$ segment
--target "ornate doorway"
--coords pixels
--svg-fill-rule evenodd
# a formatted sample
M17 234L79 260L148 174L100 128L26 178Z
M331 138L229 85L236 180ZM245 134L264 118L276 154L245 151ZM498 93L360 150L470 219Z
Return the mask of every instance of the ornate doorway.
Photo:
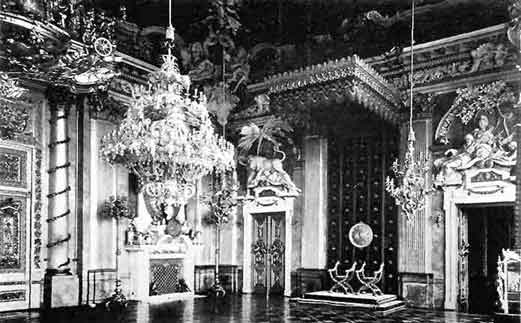
M459 215L460 219L459 234L459 269L459 279L458 310L473 313L491 313L495 310L494 305L498 299L496 287L497 269L497 261L502 249L510 249L513 244L513 205L507 205L495 206L488 205L477 207L462 207Z
M284 258L285 242L284 231L285 233L284 213L261 213L259 214L253 214L253 230L252 259L252 279L253 289L255 293L270 294L278 294L282 295L284 291L284 271L285 263Z
M294 208L294 196L275 187L258 187L253 190L253 195L245 196L243 204L244 233L243 248L243 280L242 293L282 293L286 296L291 296L291 286L292 224Z

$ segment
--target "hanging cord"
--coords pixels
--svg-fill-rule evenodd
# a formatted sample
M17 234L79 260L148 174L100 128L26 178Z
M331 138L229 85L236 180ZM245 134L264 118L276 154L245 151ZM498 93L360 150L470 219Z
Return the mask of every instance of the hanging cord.
M175 35L175 30L172 25L172 0L169 0L169 13L168 24L165 35L167 48L167 54L170 59L172 54L172 49L174 45Z
M413 133L413 103L414 73L414 43L415 43L414 39L415 17L415 0L412 0L412 4L411 25L411 45L410 74L410 112L409 121L410 129L410 133Z
M226 94L225 75L225 50L223 45L222 52L222 81L223 99L223 105L226 101ZM226 129L226 124L224 124L223 127L223 139L225 139Z

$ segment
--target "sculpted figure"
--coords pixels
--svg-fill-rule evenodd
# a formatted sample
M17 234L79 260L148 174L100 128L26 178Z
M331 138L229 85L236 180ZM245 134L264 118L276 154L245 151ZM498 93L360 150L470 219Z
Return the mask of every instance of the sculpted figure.
M465 143L460 150L450 149L445 152L445 156L435 161L434 162L434 167L438 170L440 175L446 178L448 177L456 171L468 169L477 163L482 162L492 157L494 151L495 141L495 137L490 128L488 119L485 115L481 115L478 123L478 127L465 136Z
M487 116L481 114L478 124L478 128L473 131L472 134L474 137L477 145L476 150L474 155L474 159L471 164L473 164L478 161L487 159L491 156L494 150L495 141L495 137L489 125L489 121Z
M505 167L509 167L514 166L516 162L517 152L517 142L513 141L514 132L507 137L499 141L498 146L499 144L499 149L493 154L492 159L494 163Z
M248 163L249 171L250 173L247 182L248 187L253 187L257 186L259 176L268 161L265 157L261 156L248 156Z
M300 192L300 191L293 182L290 176L283 168L281 159L270 159L260 156L249 156L249 162L250 174L247 183L248 187L253 188L261 184L260 182L265 185L282 186L287 190Z
M181 52L182 62L183 66L189 70L188 74L193 81L199 81L207 79L212 78L215 72L215 68L214 64L209 61L207 57L205 49L200 42L195 42L190 45L189 50L182 50Z
M445 152L445 157L443 157L434 161L434 165L436 169L440 172L440 174L446 178L450 176L455 170L463 168L473 160L473 156L475 156L476 150L478 145L474 138L473 134L467 134L465 137L465 143L463 147L459 150L454 149L450 149Z

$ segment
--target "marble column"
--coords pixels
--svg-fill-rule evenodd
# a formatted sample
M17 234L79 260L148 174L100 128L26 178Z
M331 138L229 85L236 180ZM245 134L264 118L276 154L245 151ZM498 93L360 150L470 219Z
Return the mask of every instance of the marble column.
M71 238L70 218L71 212L69 205L69 193L71 189L69 182L69 171L70 166L69 157L68 115L70 107L73 103L75 98L66 88L49 88L46 95L50 109L50 124L49 161L48 175L49 173L48 216L47 221L48 225L47 268L44 283L44 308L67 306L76 304L78 300L77 295L78 291L70 288L69 280L73 285L78 281L72 277L69 254L69 242Z
M305 138L304 160L304 209L302 221L302 236L301 263L303 268L310 269L325 269L327 258L327 184L327 140L323 138L315 136L310 136Z

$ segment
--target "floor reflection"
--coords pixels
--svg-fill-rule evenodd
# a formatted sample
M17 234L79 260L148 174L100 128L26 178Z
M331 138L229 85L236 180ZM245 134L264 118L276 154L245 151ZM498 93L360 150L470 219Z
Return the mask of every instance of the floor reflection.
M216 323L225 322L315 322L334 323L338 322L357 323L456 323L492 323L493 321L490 317L450 312L409 309L381 318L376 317L369 312L353 311L337 307L295 303L286 298L274 297L269 298L249 295L241 296L228 295L223 302L217 302L210 298L198 298L191 300L172 301L163 303L149 304L140 303L132 304L120 314L108 313L101 307L94 309L86 308L54 311L50 313L38 315L34 313L20 312L0 313L0 322L15 323L23 322L36 323L50 322L54 323L69 322L79 323L96 322L137 322L141 323L204 322L212 322Z

